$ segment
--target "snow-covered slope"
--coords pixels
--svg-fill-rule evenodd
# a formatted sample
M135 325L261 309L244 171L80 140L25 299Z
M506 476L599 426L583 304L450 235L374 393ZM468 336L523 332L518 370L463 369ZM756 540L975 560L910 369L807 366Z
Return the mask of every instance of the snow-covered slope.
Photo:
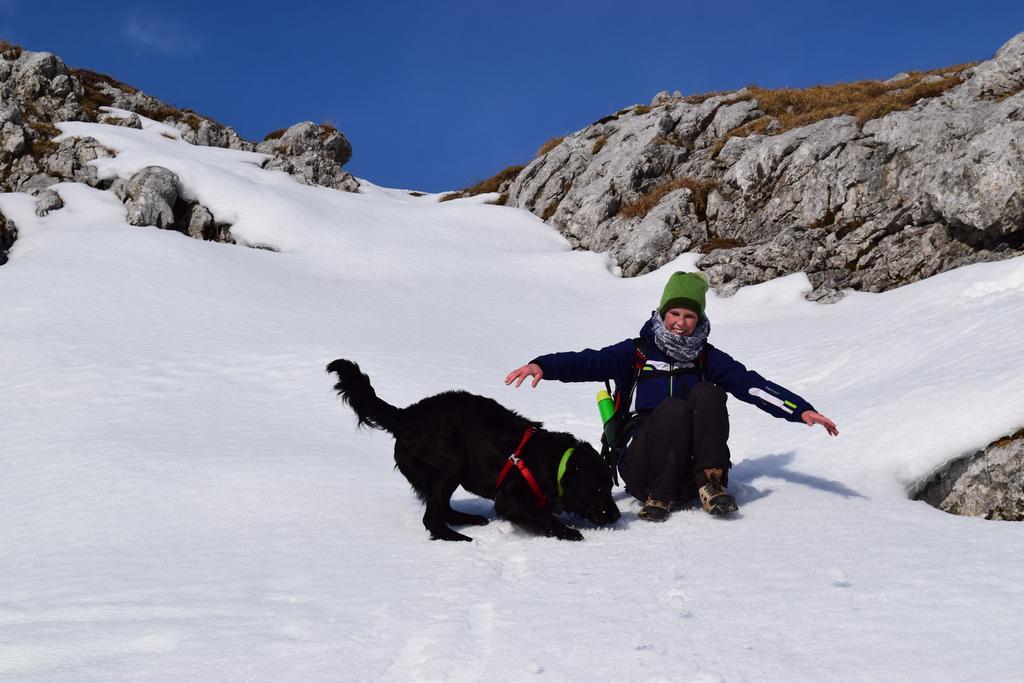
M1019 634L1024 623L1024 526L950 516L907 498L906 489L943 463L1022 424L1024 262L1020 259L967 267L882 295L852 294L832 307L805 302L806 277L795 275L708 302L715 343L749 365L805 396L840 425L841 437L781 421L732 401L733 484L742 512L726 521L687 508L660 526L636 521L637 503L616 492L624 516L614 528L584 528L583 544L529 537L501 520L470 531L474 544L430 542L420 523L422 508L392 463L390 436L355 429L353 415L335 397L323 365L339 356L359 361L382 397L400 406L450 387L486 394L546 424L595 441L600 429L591 386L544 383L535 391L504 387L504 374L541 352L605 345L634 335L657 302L667 274L692 262L687 255L650 276L620 280L600 255L576 252L534 215L469 199L444 203L366 184L360 195L298 185L288 175L260 170L252 154L194 147L147 130L64 123L65 133L93 136L119 156L97 161L101 174L125 176L148 164L165 165L181 177L185 194L202 202L243 242L277 251L199 242L173 232L125 225L123 206L110 194L79 185L56 186L67 206L40 219L27 195L0 195L0 209L20 227L10 262L0 269L2 446L0 450L0 673L21 680L628 680L1015 679L1024 668ZM493 505L459 491L455 506L493 516Z

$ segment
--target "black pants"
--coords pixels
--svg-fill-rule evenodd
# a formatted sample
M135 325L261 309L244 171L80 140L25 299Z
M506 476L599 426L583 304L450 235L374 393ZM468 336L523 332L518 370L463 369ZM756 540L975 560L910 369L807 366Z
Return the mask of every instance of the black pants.
M729 424L725 391L710 382L700 382L691 390L687 399L669 397L644 418L627 448L625 460L620 470L627 489L632 495L644 501L648 497L671 501L687 500L696 496L697 489L706 482L705 468L721 468L726 477L731 464L728 446Z

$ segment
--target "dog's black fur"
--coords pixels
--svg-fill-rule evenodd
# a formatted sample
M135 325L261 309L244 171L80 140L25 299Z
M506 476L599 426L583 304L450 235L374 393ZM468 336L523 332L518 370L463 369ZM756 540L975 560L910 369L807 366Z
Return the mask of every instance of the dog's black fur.
M326 367L340 378L334 388L356 414L360 424L388 431L395 437L395 463L427 507L422 522L434 539L469 541L469 537L450 529L448 524L488 524L486 517L464 513L451 508L450 499L458 485L477 495L494 500L496 514L533 533L568 540L582 540L582 533L563 524L554 513L556 504L599 525L615 522L621 515L611 495L612 480L608 467L594 448L569 434L545 431L538 422L530 421L491 399L461 391L451 391L428 397L402 410L377 398L368 377L352 361L337 359ZM548 501L547 507L540 507L520 471L509 472L499 491L495 489L498 476L508 457L516 449L527 427L537 429L520 454ZM565 450L574 448L562 480L564 495L558 499L556 480L558 465Z

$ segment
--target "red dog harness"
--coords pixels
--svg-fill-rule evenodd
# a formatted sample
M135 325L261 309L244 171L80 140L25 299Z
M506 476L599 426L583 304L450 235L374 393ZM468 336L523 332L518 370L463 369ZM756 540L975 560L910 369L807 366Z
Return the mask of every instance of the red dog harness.
M519 470L529 486L537 502L538 506L543 508L547 506L547 499L541 490L536 480L526 465L519 456L525 445L536 431L535 427L528 427L515 451L510 455L499 475L496 484L496 490L500 488L503 482L511 470L514 464Z

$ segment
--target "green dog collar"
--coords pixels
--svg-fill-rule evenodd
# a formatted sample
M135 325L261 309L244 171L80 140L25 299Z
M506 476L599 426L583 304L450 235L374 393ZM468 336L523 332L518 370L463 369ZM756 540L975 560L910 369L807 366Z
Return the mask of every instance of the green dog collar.
M562 480L566 470L568 461L574 450L573 446L566 450L561 459L557 471L557 476L556 480L558 497L561 498L563 494Z

